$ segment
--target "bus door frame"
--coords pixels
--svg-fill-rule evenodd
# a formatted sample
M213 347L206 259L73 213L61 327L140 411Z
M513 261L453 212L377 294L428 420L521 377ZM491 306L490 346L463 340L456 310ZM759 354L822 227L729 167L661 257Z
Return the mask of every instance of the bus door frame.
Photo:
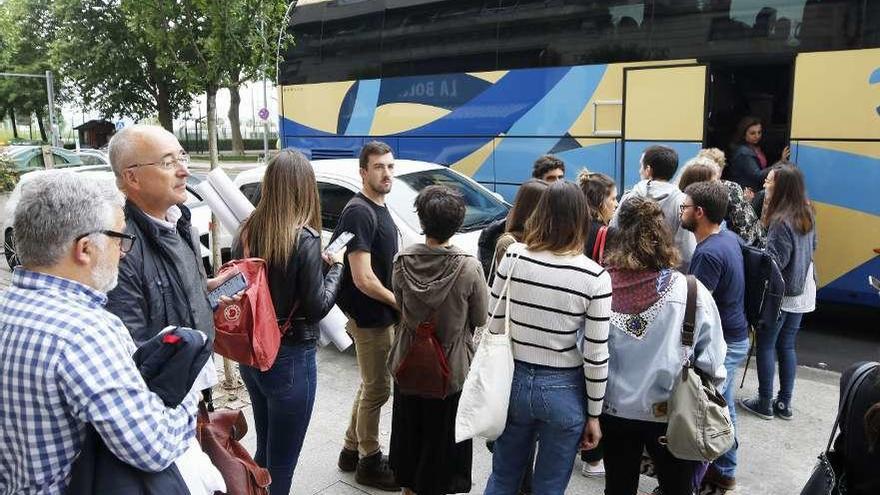
M621 129L621 148L618 170L620 179L618 185L619 196L623 194L626 182L626 153L627 133L626 116L628 80L630 72L660 69L703 67L705 72L703 91L703 110L702 115L701 146L705 145L706 140L707 120L710 99L709 95L711 74L708 63L698 62L630 67L624 67L623 74ZM694 140L659 139L656 141L677 142L693 142ZM647 141L643 139L635 139L629 141Z

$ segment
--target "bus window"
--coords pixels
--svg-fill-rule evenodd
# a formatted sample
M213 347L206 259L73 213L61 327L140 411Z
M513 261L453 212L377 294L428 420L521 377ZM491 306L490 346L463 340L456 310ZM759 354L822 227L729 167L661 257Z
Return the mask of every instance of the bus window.
M324 12L324 19L321 42L322 71L325 78L331 74L333 80L373 79L381 76L382 29L385 7L385 0L365 0L357 2L327 2Z
M647 58L650 51L647 38L642 35L641 29L644 19L646 2L619 0L611 0L599 2L583 2L572 0L543 1L539 0L502 0L502 14L499 24L499 68L505 69L583 64L627 60L639 60Z
M496 69L497 21L499 0L462 0L450 1L394 0L388 2L383 31L382 69L383 77L456 72L490 71Z

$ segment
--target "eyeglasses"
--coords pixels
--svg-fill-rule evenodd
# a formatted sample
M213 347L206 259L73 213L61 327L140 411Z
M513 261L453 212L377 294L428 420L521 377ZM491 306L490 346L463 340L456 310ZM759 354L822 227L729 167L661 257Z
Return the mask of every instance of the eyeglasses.
M682 213L688 208L700 208L699 206L691 204L692 205L682 204L679 207L681 213Z
M93 234L97 234L98 233L106 235L109 237L120 239L119 245L121 253L129 253L133 246L133 242L137 239L135 235L113 231L114 230L100 230L79 235L74 242L77 242L83 238Z
M166 156L161 161L137 164L133 164L127 167L126 170L145 166L157 166L163 170L169 171L178 167L183 168L188 168L190 157L185 151L181 151L176 157L172 156Z

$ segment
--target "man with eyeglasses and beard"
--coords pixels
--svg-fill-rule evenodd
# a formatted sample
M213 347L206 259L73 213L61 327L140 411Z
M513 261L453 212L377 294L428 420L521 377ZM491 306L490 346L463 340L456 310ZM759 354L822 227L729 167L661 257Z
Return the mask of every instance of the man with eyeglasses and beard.
M213 313L206 293L220 282L215 279L208 280L202 261L198 231L192 226L190 211L182 204L187 200L186 181L189 174L189 157L173 134L159 126L135 125L116 132L109 144L109 156L118 187L126 195L125 212L127 223L127 233L137 236L131 251L119 264L119 285L108 294L107 308L124 322L136 344L140 346L170 325L188 327L204 332L212 342L214 335ZM202 378L195 384L206 390L218 382L210 359Z
M124 232L123 198L110 182L94 181L67 171L51 171L25 184L14 214L17 253L23 265L13 272L12 286L0 295L0 412L0 493L65 493L73 465L82 450L87 425L91 425L118 459L143 471L157 472L165 469L187 449L195 429L195 396L189 395L176 408L167 408L159 396L149 391L131 358L135 345L121 320L103 309L107 294L116 284L118 263L136 241L134 235Z

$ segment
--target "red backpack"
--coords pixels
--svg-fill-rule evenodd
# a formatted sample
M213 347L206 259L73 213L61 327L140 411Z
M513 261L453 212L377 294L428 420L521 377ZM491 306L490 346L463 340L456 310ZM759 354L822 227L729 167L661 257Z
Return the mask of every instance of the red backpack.
M248 285L240 301L220 307L214 314L214 322L216 333L214 348L217 353L236 362L266 371L273 365L278 353L282 336L290 327L291 317L297 306L295 303L283 326L279 328L275 310L270 293L266 262L258 257L229 261L220 268L218 276L239 272L243 275Z
M445 352L436 336L436 328L437 314L433 312L429 319L420 323L415 331L411 345L402 361L394 372L394 378L401 392L425 398L438 399L443 399L447 397L450 371Z
M604 266L604 254L607 235L608 227L606 226L601 226L597 232L597 236L595 241L591 258L599 264Z

